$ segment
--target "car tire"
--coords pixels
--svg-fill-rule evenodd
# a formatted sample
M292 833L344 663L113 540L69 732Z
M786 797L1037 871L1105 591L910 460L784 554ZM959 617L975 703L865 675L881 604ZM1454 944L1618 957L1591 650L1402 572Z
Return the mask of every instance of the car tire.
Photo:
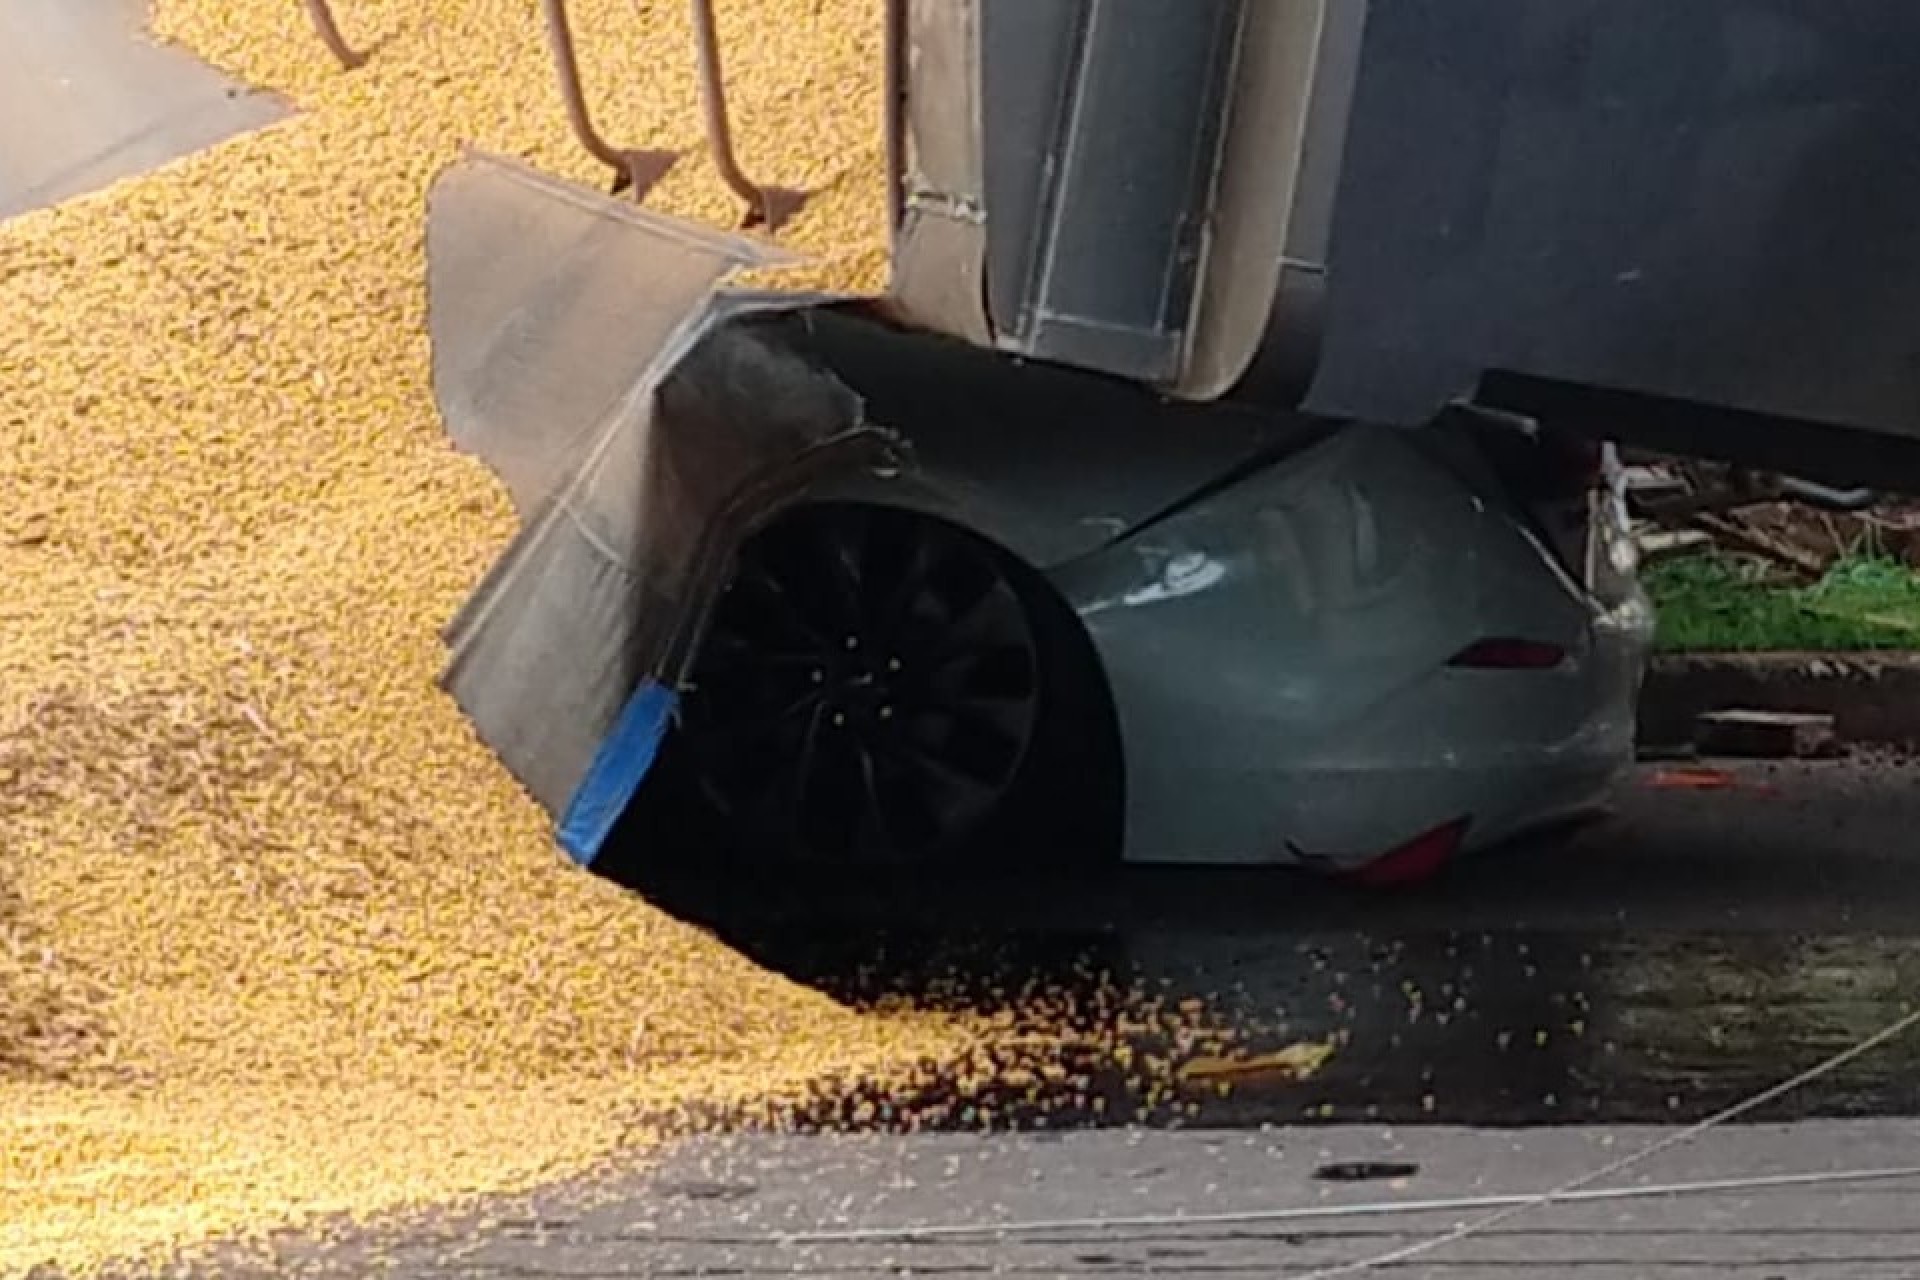
M1104 677L1080 621L1043 576L982 537L936 517L865 504L819 504L791 510L742 546L729 587L716 606L688 685L681 731L671 749L679 779L736 861L825 866L999 867L1076 865L1109 860L1118 842L1118 743Z

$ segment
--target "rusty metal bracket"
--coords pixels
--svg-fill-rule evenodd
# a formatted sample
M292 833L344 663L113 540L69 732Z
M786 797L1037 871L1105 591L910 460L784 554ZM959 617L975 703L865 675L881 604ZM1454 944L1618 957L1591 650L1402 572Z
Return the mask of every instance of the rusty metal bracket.
M652 187L660 181L678 158L673 152L615 148L596 130L585 100L565 0L541 0L560 89L572 129L586 151L615 171L612 193L617 194L630 188L636 201L643 200Z
M309 17L326 46L343 68L350 71L357 69L366 63L368 55L353 49L346 41L331 11L328 0L305 0L305 6Z
M797 211L805 197L800 192L779 188L766 187L752 181L740 167L733 145L714 9L712 0L690 0L691 19L696 45L707 136L712 160L722 180L748 207L745 226L763 225L774 231Z

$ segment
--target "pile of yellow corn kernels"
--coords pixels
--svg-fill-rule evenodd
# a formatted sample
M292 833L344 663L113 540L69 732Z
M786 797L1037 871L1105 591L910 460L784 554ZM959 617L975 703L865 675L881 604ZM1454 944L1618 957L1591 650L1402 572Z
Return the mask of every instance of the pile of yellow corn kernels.
M294 0L157 0L155 30L297 107L288 121L104 191L0 225L0 1275L48 1261L69 1269L333 1211L368 1213L577 1171L634 1134L628 1117L691 1099L724 1108L826 1076L871 1078L954 1049L958 1035L942 1019L855 1014L751 966L718 943L562 861L541 811L520 792L434 682L445 657L437 633L515 530L502 488L443 438L430 391L422 248L427 183L468 142L601 187L606 178L568 135L534 0L338 0L340 24L372 60L348 74L331 62ZM764 180L813 193L783 237L838 287L872 286L883 266L878 4L871 0L720 0L741 160ZM650 206L733 225L740 208L705 164L686 4L574 0L585 78L600 122L617 143L686 151Z

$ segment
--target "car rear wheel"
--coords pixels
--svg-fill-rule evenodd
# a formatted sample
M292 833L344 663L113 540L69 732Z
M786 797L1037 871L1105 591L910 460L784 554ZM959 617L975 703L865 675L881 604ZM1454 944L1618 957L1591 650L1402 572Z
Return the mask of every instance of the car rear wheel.
M939 520L893 509L846 504L801 507L749 540L711 618L685 701L682 746L699 794L742 842L762 852L829 862L926 860L954 850L1004 810L1023 778L1048 708L1046 633L1009 558L979 537Z

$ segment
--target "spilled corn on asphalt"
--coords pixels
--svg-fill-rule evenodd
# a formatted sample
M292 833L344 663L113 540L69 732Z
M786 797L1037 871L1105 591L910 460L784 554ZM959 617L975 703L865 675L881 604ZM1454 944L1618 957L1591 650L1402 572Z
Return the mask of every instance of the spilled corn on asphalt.
M882 1003L858 1012L755 967L711 937L564 863L547 825L437 688L441 628L515 530L502 487L443 438L429 388L422 247L427 184L468 142L599 187L606 177L566 134L534 0L342 0L338 17L369 65L342 74L289 0L156 0L154 28L242 78L290 96L288 120L113 188L0 224L0 1198L0 1276L48 1263L77 1272L335 1213L361 1217L578 1174L611 1153L694 1123L989 1123L1047 1096L1074 1097L1089 1059L1121 1061L1149 1103L1168 1094L1179 1053L1228 1051L1198 1008L1131 1016L1125 991L1085 1008ZM879 5L872 0L720 0L719 13L742 161L763 180L810 193L781 239L811 259L796 285L871 291L884 274ZM584 74L602 127L619 143L685 152L649 205L730 226L741 211L705 162L685 5L574 0ZM1131 1059L1149 1024L1165 1054Z
M73 1270L320 1213L377 1211L565 1174L629 1139L635 1110L775 1094L829 1074L866 1079L958 1048L957 1034L928 1017L862 1017L750 965L707 936L562 863L545 823L435 687L441 625L514 531L501 487L442 438L428 384L421 248L426 184L468 141L598 185L603 179L567 136L532 0L340 3L340 19L373 62L342 75L288 0L160 0L153 25L240 77L290 95L293 117L125 184L0 225L0 910L0 1275L48 1262ZM853 288L881 265L878 9L867 0L735 0L720 6L744 162L816 196L784 237ZM622 138L689 152L652 201L672 213L731 223L739 211L697 153L699 117L684 6L586 0L573 6L597 113Z

